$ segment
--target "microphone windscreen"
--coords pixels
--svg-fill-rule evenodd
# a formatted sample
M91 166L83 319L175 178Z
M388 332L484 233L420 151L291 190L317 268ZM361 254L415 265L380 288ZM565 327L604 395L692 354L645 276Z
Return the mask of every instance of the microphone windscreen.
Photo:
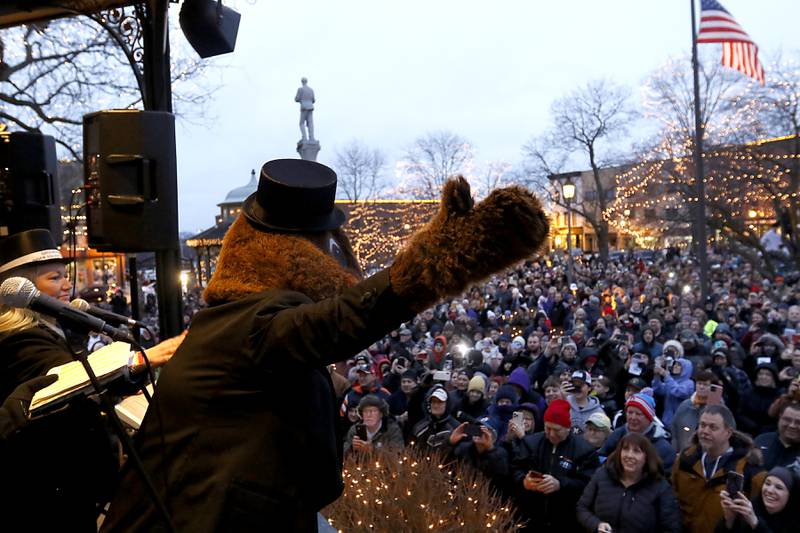
M22 277L13 277L4 281L0 286L0 303L9 307L22 308L27 308L33 299L39 292L32 281Z
M90 308L90 304L82 298L77 298L73 300L68 304L72 307L84 312L88 312Z

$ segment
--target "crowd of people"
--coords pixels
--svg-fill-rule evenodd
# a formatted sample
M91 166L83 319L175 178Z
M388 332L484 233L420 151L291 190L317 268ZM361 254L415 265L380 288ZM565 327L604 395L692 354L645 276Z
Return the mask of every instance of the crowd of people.
M588 257L577 262L571 285L559 254L530 260L459 297L426 310L338 368L329 368L341 402L341 433L346 454L413 446L438 449L483 471L495 488L515 502L520 514L539 530L606 532L683 531L795 531L800 514L800 464L800 284L777 277L767 279L736 255L718 250L711 254L710 298L701 299L697 265L689 255L665 249L648 261L625 255L607 263Z

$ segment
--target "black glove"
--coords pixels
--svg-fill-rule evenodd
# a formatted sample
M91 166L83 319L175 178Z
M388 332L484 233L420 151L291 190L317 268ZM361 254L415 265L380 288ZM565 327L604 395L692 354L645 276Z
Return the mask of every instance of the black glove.
M28 410L32 398L37 391L57 381L58 375L47 375L34 378L18 386L9 396L0 408L0 441L6 438L23 427L28 424Z

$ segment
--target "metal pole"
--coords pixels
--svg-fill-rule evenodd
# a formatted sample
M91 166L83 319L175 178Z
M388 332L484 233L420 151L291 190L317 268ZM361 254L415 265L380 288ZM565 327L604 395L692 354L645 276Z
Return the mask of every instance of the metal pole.
M568 282L570 285L570 287L573 282L574 276L574 269L573 258L571 248L571 213L570 209L571 199L566 199L567 207L567 214L568 228L567 241L568 263Z
M700 281L703 304L709 296L706 224L706 215L703 152L702 142L703 138L703 127L700 112L699 64L697 50L695 0L690 0L691 9L692 37L692 62L694 86L694 113L695 123L694 156L696 168L696 184L697 204L695 210L695 230L694 234L697 240L695 249L697 254L700 268Z
M170 65L170 55L168 35L168 0L149 0L146 7L143 29L144 70L145 92L145 110L151 110L172 112ZM181 255L179 243L177 239L172 248L155 252L156 261L157 289L159 320L159 337L162 339L178 335L183 329L182 293L179 280L179 272L181 268ZM178 216L177 205L174 205L174 217Z

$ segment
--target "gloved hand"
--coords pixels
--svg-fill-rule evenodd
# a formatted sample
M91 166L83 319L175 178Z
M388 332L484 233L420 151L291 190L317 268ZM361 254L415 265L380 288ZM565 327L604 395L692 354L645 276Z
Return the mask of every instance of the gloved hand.
M549 231L549 222L537 198L522 187L514 186L495 190L483 201L474 206L468 183L462 176L448 180L444 187L439 211L429 223L413 235L409 243L396 257L390 271L391 287L413 310L420 311L444 297L459 293L474 283L533 254L546 239Z
M57 381L58 375L47 375L34 378L21 384L14 390L0 407L0 440L4 439L18 430L27 425L28 421L27 415L31 400L37 391Z

